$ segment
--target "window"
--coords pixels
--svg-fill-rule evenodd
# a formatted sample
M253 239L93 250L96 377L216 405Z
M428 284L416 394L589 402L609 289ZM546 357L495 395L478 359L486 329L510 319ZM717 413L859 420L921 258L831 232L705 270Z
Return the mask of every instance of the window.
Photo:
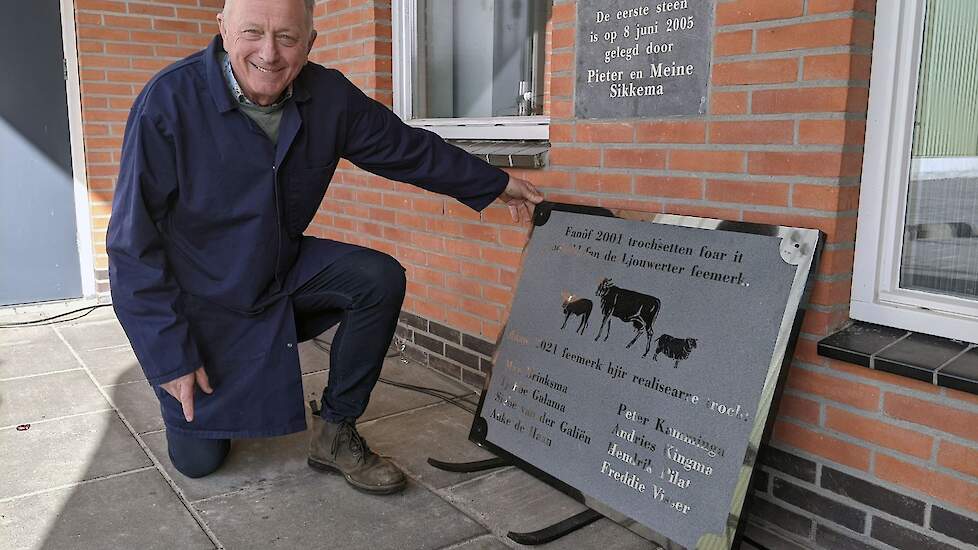
M864 169L860 203L851 316L856 319L978 343L978 63L978 43L973 32L978 26L978 3L971 0L900 0L890 9L878 11L874 47Z
M548 138L549 117L544 115L544 76L546 24L549 18L551 2L542 0L395 0L392 6L394 23L393 38L395 112L412 125L422 126L450 139L495 139L544 140Z

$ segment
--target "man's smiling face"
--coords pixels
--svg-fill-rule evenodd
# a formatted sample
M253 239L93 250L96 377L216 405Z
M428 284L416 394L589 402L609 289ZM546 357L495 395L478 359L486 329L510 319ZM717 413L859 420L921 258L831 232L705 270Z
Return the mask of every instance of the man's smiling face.
M246 97L260 105L270 105L276 101L298 74L305 63L316 36L312 28L311 15L307 13L304 0L227 0L224 11L217 16L225 49L228 53L234 74Z

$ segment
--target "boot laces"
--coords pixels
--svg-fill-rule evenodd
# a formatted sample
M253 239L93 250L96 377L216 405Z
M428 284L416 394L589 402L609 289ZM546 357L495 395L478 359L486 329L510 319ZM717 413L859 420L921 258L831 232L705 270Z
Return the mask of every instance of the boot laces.
M365 462L371 452L365 440L358 432L354 422L350 421L344 421L341 424L338 432L332 443L331 453L335 456L341 445L345 442L353 456L357 458L358 462Z

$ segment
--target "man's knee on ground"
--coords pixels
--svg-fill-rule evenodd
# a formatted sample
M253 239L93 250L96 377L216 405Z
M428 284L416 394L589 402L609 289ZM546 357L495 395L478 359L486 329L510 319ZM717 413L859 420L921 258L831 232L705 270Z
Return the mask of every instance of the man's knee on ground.
M180 473L189 478L199 478L211 474L221 466L229 453L230 441L225 439L210 440L206 439L195 440L191 443L188 438L180 438L183 440L176 443L170 438L169 445L169 456L172 464Z

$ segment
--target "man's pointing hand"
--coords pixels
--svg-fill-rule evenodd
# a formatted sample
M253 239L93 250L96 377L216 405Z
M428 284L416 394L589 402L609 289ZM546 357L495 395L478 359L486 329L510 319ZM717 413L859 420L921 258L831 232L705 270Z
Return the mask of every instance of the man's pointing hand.
M509 209L514 222L531 221L532 215L530 204L539 204L544 198L542 193L532 184L528 181L511 176L505 189L498 199L506 204Z
M196 371L170 381L159 386L181 403L184 415L187 422L192 422L194 417L194 394L195 386L199 386L201 390L208 394L213 393L206 373L203 367L199 367Z

